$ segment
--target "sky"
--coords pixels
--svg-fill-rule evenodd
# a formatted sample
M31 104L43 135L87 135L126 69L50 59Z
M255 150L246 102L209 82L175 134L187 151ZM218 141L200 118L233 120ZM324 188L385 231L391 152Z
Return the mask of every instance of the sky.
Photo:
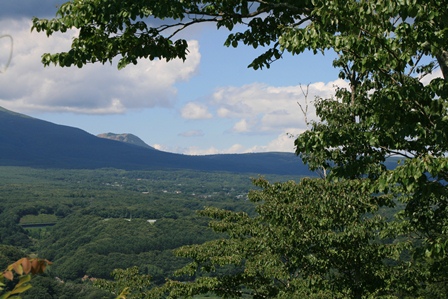
M120 71L115 64L90 64L82 68L43 67L40 60L42 53L50 52L67 51L74 33L56 34L48 38L44 33L30 32L32 17L53 18L57 7L63 0L1 0L0 7L0 106L10 110L55 123L79 128L95 135L102 133L130 133L139 137L149 145L161 150L192 155L275 151L294 152L294 137L307 129L305 119L316 119L312 103L316 96L329 99L333 94L336 86L343 87L345 83L337 78L338 70L332 67L332 53L314 55L308 52L297 56L286 55L280 60L273 63L270 69L254 70L247 67L262 49L255 49L242 45L237 48L228 48L223 45L228 32L224 30L218 30L211 24L197 26L181 34L189 43L189 54L186 61L176 60L170 62L139 60L138 65L130 65ZM10 52L13 57L8 65Z

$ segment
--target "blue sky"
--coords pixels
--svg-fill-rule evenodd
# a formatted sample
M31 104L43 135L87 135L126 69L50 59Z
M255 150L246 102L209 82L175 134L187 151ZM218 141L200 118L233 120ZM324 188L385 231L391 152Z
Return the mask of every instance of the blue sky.
M76 68L42 67L40 57L43 53L68 50L73 32L48 38L42 33L30 32L31 16L52 17L55 13L57 0L34 1L16 0L3 0L0 4L0 36L7 34L13 37L13 58L11 64L4 70L11 45L8 38L0 38L0 106L18 112L59 124L80 128L94 135L107 132L135 134L148 144L162 150L187 154L203 154L278 151L294 151L293 141L286 133L298 134L307 128L298 103L305 107L306 102L301 87L305 90L309 83L308 102L312 101L315 96L330 97L334 92L335 85L341 86L345 83L337 79L338 71L331 66L332 54L328 52L325 56L308 53L293 57L287 54L268 69L255 71L246 67L260 51L248 47L228 48L223 46L228 31L218 30L212 24L195 27L182 35L190 41L190 54L185 62L141 61L135 66L131 65L120 71L113 65L89 65L81 69ZM311 103L307 115L309 119L315 118Z

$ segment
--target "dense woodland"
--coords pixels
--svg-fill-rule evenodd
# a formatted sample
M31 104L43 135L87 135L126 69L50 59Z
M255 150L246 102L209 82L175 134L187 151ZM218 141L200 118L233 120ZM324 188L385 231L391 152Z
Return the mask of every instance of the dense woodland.
M92 286L92 280L99 278L110 279L113 270L137 266L140 274L150 275L152 285L159 285L172 276L173 272L185 265L188 259L175 257L172 250L184 245L199 244L221 236L208 228L208 219L197 214L197 211L209 206L254 214L254 205L247 200L248 190L255 188L250 180L258 175L182 171L126 171L113 169L93 170L76 170L38 169L15 167L0 167L0 199L2 203L0 219L0 267L4 267L24 256L37 256L54 262L43 275L33 278L32 289L23 294L22 298L102 298L111 294ZM272 180L300 179L292 177L271 176Z
M42 176L55 183L51 189L34 173L32 184L12 183L5 185L7 195L12 197L2 208L2 240L38 254L47 254L56 263L49 274L75 281L82 273L106 277L107 273L95 273L104 264L105 248L116 245L106 258L116 262L116 255L130 255L136 262L145 249L162 252L177 245L164 238L163 233L183 222L184 235L191 230L187 245L175 250L176 256L185 258L186 266L177 271L178 277L159 286L148 284L147 274L152 275L156 284L162 276L171 277L164 263L136 264L137 268L114 272L114 282L99 279L96 285L123 298L182 298L212 293L224 297L271 298L283 299L296 298L448 298L448 292L448 36L448 8L444 0L278 1L271 0L201 1L74 0L61 5L54 19L33 19L32 29L48 35L77 28L77 35L67 51L42 54L43 65L55 64L63 67L110 62L117 56L119 69L143 59L187 59L189 45L180 32L191 26L208 22L230 32L224 45L236 47L246 45L264 50L248 65L255 69L267 68L287 52L291 54L332 52L336 54L332 63L348 86L336 86L334 97L314 99L317 120L306 121L307 129L295 139L295 152L309 168L320 172L321 178L274 184L259 178L245 200L238 176L234 176L230 186L224 184L224 177L214 181L215 190L201 192L203 183L196 185L197 189L182 193L182 182L174 180L162 190L148 188L142 182L151 182L152 177L128 177L121 172L104 184L86 174L83 181L78 174L47 173ZM132 234L140 230L164 243L163 249L144 241L133 244L107 239L112 231L124 228L117 220L130 222ZM32 236L18 225L22 217L32 214L45 214L45 220L58 212L64 214L54 227ZM206 233L206 221L189 211L205 204L211 206L198 214L212 218L210 225L217 234ZM392 169L385 167L390 156L400 156L402 161ZM48 205L49 198L57 199L58 204ZM148 218L157 221L142 228ZM57 235L66 241L58 246ZM68 263L63 271L57 263ZM25 259L24 268L31 269ZM21 223L33 220L28 216ZM144 217L139 224L136 217Z

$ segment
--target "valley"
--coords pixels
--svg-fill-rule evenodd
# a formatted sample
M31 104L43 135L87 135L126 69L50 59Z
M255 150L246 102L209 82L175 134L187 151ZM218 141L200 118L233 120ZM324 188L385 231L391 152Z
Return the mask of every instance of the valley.
M152 285L157 285L172 277L175 270L185 265L186 260L173 255L172 250L184 245L203 243L221 236L208 229L209 219L200 216L195 212L208 206L254 214L254 205L245 198L249 190L254 188L250 180L258 174L245 174L180 170L129 171L109 168L92 170L84 169L75 170L65 169L40 169L24 167L4 167L0 168L0 195L1 207L0 246L6 246L16 254L0 255L2 266L18 255L30 255L51 260L53 264L44 276L34 279L33 286L22 298L65 298L61 294L70 294L70 298L105 298L106 294L92 286L92 279L102 278L110 280L112 269L137 266L141 274L150 275ZM269 175L268 180L275 181L300 180L299 176ZM51 223L51 226L38 226ZM56 294L50 295L51 289Z
M36 257L49 260L53 263L45 274L33 278L32 289L21 296L25 299L68 298L73 299L98 298L112 298L111 294L92 286L96 279L111 279L113 270L135 267L140 274L151 277L151 287L159 285L172 278L174 271L185 265L189 260L174 256L173 250L185 245L200 244L224 236L212 231L208 226L210 219L199 215L197 211L210 207L255 215L255 205L247 199L248 191L254 188L251 180L263 174L273 181L299 180L303 177L313 175L294 153L277 152L196 156L183 155L160 151L149 146L132 134L103 134L95 136L77 128L54 124L11 111L0 107L0 266L4 268L24 256ZM179 277L180 280L196 278Z

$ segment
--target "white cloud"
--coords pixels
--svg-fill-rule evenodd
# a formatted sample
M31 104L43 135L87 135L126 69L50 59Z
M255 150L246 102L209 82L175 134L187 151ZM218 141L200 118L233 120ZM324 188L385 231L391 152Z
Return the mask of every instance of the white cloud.
M179 136L184 137L199 137L204 136L204 132L201 130L189 130L191 131L186 131L178 134Z
M248 132L249 130L249 125L246 120L247 119L243 119L234 124L233 131L238 132Z
M199 119L201 115L208 115L211 109L216 110L216 115L227 123L232 123L231 128L224 128L224 132L229 133L228 138L235 137L235 141L239 139L238 134L272 136L272 140L265 145L249 146L244 146L236 142L228 148L218 148L214 146L206 148L200 148L196 146L166 150L179 153L194 155L236 153L263 152L277 151L284 152L294 152L294 137L308 128L307 121L316 120L314 101L316 97L327 98L333 98L336 87L346 87L347 83L341 79L327 83L319 82L308 85L285 86L276 87L265 84L255 83L237 87L223 87L216 90L207 107L197 103L190 103L185 106L183 112L183 118Z
M216 148L214 147L213 146L206 149L202 149L198 147L194 146L193 146L191 147L190 147L182 149L182 153L189 155L210 155L222 153Z
M173 84L187 80L195 74L200 62L199 46L197 41L189 41L189 55L187 61L175 60L167 64L164 60L158 61L140 60L137 65L130 65L118 72L115 64L111 65L91 64L79 69L75 67L63 68L52 66L44 68L40 61L41 55L46 52L68 51L72 37L70 33L56 34L48 39L44 33L30 32L31 24L28 19L16 20L7 19L0 21L0 34L10 34L14 39L14 46L13 59L6 73L1 74L0 89L0 106L20 112L41 111L82 113L91 114L110 114L123 113L128 109L133 109L157 107L171 107L177 96L177 91ZM2 38L0 45L0 51L4 52L7 47ZM5 60L4 55L0 55L0 60Z
M304 131L296 128L288 128L278 135L266 145L246 147L238 143L236 143L227 148L218 148L214 146L211 146L207 148L201 148L197 146L183 147L173 147L157 144L151 145L155 148L164 151L183 154L190 155L205 155L220 154L243 153L273 152L295 152L294 142L295 138Z
M276 138L271 141L265 146L256 146L246 150L246 152L294 152L295 148L294 141L297 136L305 130L294 128L289 128L280 133Z
M208 110L206 106L199 103L192 102L188 102L181 110L181 116L186 119L207 119L212 117L211 113Z
M166 151L166 147L160 144L153 144L152 147L158 150L162 151Z
M429 84L431 81L432 80L436 78L443 78L443 76L442 72L440 68L439 68L432 72L432 73L427 75L420 80L425 86Z
M315 97L330 98L334 95L336 87L346 87L347 83L341 79L327 83L319 82L308 85L309 87L301 85L292 86L276 87L265 84L255 83L246 85L239 87L223 87L218 89L212 96L211 104L216 106L217 115L222 118L236 119L232 130L237 133L260 132L279 132L285 128L292 127L302 129L306 128L305 116L300 106L306 111L306 117L308 121L316 118L313 102Z
M223 154L240 153L244 153L249 152L240 144L235 144L226 149L221 149L221 150L213 146L212 146L208 148L202 149L196 146L192 146L187 148L179 149L177 150L181 150L181 151L177 153L181 153L189 155L206 155Z

